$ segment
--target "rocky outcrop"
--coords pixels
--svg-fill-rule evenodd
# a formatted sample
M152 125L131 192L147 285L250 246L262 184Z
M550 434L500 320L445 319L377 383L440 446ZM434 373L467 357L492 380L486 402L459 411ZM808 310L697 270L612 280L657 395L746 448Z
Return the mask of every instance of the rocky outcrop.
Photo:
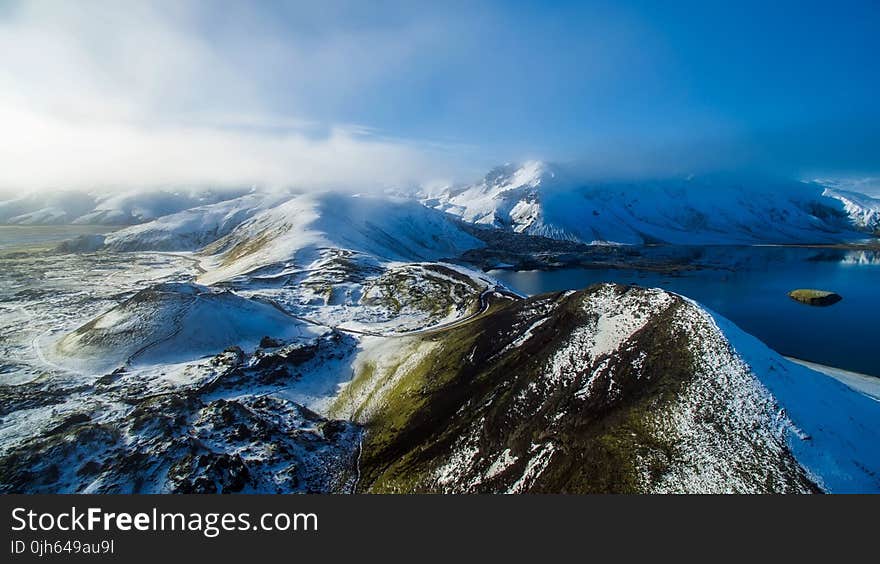
M788 293L789 297L798 302L813 306L830 306L842 300L842 297L837 293L829 291L812 289L797 289Z

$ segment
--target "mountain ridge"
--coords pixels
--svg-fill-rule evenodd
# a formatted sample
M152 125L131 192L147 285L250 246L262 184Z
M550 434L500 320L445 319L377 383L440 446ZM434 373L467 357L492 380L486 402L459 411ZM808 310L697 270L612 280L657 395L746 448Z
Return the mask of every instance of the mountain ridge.
M858 241L880 232L880 200L829 180L805 182L746 175L711 175L619 181L584 180L567 167L539 161L495 166L480 182L443 188L396 191L393 195L363 194L364 198L388 200L390 207L408 198L462 221L481 227L586 244L822 244ZM298 198L308 197L309 193L272 190L172 190L125 191L118 194L66 191L36 194L0 201L0 223L23 225L86 223L133 226L83 243L83 247L122 250L196 250L223 237L253 217Z
M472 325L405 345L397 360L380 347L360 358L348 390L342 390L332 415L353 419L365 427L359 491L469 493L488 492L650 493L876 491L880 484L869 469L880 463L873 422L880 411L875 401L821 375L802 370L688 299L660 290L601 284L584 290L542 295L519 301L496 300L490 312ZM856 417L829 416L826 409L845 404Z
M422 196L423 203L474 224L549 238L587 243L647 244L654 243L683 244L828 243L835 243L863 238L875 228L877 213L874 207L865 212L865 203L873 199L866 196L845 201L840 193L819 184L737 175L713 175L634 181L579 181L576 175L561 167L536 160L519 165L508 165L494 169L479 183Z

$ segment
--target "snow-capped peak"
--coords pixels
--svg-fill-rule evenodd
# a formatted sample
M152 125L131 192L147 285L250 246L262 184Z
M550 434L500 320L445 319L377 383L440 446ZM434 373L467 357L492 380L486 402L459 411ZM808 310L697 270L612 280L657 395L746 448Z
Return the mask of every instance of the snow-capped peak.
M481 181L469 187L451 191L439 197L423 200L424 204L457 216L468 222L527 234L586 243L605 242L636 244L659 242L682 244L822 243L862 238L858 231L877 229L879 204L872 198L845 198L840 191L832 193L819 184L776 179L717 175L632 181L580 180L571 174L560 174L561 169L538 160L518 165L505 165L495 168Z
M520 232L529 232L540 229L542 223L541 214L541 194L546 187L557 181L558 176L554 166L541 161L529 161L522 164L506 164L492 169L480 183L462 189L450 190L438 197L423 200L424 204L458 216L469 222L499 228L505 228Z
M854 224L869 231L880 232L880 199L871 197L861 193L829 187L823 191L823 196L839 200L843 205L844 209Z
M523 188L536 188L555 178L556 174L553 166L541 161L528 161L520 165L508 163L493 169L488 173L480 187L486 192L496 193Z

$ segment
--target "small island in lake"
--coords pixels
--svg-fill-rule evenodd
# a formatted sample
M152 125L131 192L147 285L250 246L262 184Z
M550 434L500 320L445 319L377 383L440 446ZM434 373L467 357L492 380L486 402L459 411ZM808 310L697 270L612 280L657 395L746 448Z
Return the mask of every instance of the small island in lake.
M812 289L797 289L788 293L789 297L797 301L808 305L817 306L830 306L842 300L841 296L835 292Z

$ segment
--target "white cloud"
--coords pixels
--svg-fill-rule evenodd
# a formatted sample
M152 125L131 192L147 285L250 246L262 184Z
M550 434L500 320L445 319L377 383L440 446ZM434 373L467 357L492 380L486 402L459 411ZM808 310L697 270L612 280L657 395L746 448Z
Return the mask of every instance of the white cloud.
M274 185L350 187L356 189L406 184L447 174L456 167L449 147L385 137L352 125L316 121L300 114L311 79L322 89L355 93L372 80L378 80L428 32L413 33L411 27L349 32L339 30L309 41L283 32L244 5L213 5L239 11L225 16L246 22L247 35L211 37L204 22L212 6L186 2L25 2L8 8L0 21L0 188L22 189L209 184L214 185ZM285 82L299 84L280 99L275 75L285 74Z
M0 110L0 154L4 165L0 171L0 185L30 189L49 188L130 187L165 185L256 185L363 189L403 186L447 173L450 165L435 151L413 144L366 138L341 128L333 129L325 136L317 138L296 132L274 133L263 130L226 129L207 126L148 125L121 121L72 121L4 105Z

